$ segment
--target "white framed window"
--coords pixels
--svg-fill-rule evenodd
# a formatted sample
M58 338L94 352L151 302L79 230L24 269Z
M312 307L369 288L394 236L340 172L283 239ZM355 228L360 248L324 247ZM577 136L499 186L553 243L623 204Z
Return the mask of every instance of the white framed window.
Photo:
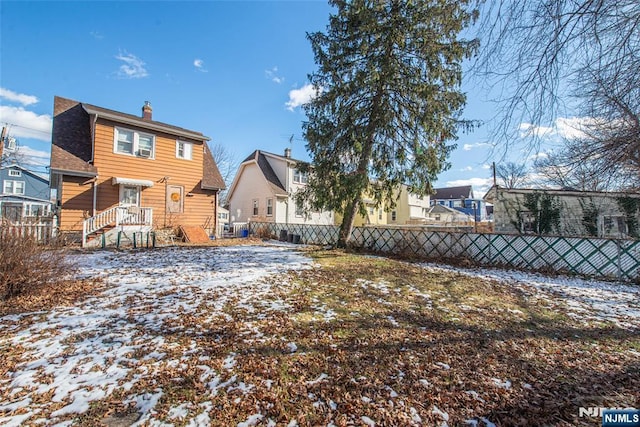
M391 219L392 221L396 221L397 216L397 212L395 210L391 212Z
M22 171L13 169L8 171L8 176L11 177L21 177L22 175Z
M124 185L120 185L120 206L133 207L140 206L140 198L141 188L140 186Z
M188 142L181 141L177 140L176 143L176 158L188 160L192 160L193 144Z
M25 204L24 215L28 217L35 217L48 216L50 212L50 208L49 205L40 204L34 203Z
M24 195L25 189L25 182L23 181L9 180L5 180L3 186L3 194L9 194Z
M273 199L271 198L267 198L266 201L266 215L268 216L272 216L273 214Z
M521 233L536 233L535 225L536 219L532 212L528 211L519 211L519 215L521 223Z
M296 205L295 214L296 217L303 217L304 215L304 210L303 203L300 201L296 201Z
M254 199L253 202L253 216L257 216L259 212L259 203L257 199Z
M374 215L374 208L375 207L371 206L369 208L369 215Z
M116 127L114 134L114 153L129 155L138 157L154 159L155 157L155 137L154 135Z
M378 220L382 220L383 218L383 209L379 209L378 214Z
M297 169L295 169L293 173L293 182L299 184L307 184L308 182L308 174Z

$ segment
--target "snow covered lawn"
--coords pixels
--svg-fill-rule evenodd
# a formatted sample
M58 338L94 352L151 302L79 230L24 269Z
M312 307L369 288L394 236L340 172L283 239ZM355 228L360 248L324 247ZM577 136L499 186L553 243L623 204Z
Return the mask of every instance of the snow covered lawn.
M0 425L152 425L232 426L277 425L470 425L515 424L594 425L595 420L577 418L579 406L638 406L640 379L640 291L639 287L485 270L463 270L429 264L421 265L332 251L298 252L294 246L274 245L209 248L176 248L131 252L99 252L72 255L84 277L101 277L106 289L72 306L0 317Z

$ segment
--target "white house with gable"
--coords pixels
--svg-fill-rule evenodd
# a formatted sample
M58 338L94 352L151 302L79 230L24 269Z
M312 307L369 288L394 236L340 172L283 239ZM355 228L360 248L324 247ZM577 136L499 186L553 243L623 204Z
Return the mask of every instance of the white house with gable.
M334 217L332 212L326 211L322 212L312 211L301 205L297 204L293 196L298 191L306 185L308 178L306 174L298 170L297 165L305 163L291 158L291 150L287 148L283 156L259 150L254 151L241 163L228 193L229 214L231 223L244 222L273 222L287 224L314 224L329 225L333 224Z

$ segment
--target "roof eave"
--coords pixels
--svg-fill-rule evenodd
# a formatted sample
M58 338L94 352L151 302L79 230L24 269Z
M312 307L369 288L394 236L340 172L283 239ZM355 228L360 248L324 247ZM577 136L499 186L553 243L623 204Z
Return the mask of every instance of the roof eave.
M86 177L95 177L99 175L97 173L84 171L68 170L55 168L51 168L50 170L51 174L57 173L58 174L73 176Z
M205 135L185 130L180 130L160 124L157 122L146 121L142 119L138 119L126 117L120 115L102 111L94 110L86 105L82 104L83 109L89 114L116 122L137 126L170 134L205 142L211 140L211 138Z

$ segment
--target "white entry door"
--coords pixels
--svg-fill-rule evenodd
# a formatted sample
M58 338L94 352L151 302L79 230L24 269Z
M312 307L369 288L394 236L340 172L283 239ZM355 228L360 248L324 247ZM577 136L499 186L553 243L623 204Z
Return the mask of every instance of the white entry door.
M120 192L120 205L127 207L140 207L140 198L141 186L121 185Z

